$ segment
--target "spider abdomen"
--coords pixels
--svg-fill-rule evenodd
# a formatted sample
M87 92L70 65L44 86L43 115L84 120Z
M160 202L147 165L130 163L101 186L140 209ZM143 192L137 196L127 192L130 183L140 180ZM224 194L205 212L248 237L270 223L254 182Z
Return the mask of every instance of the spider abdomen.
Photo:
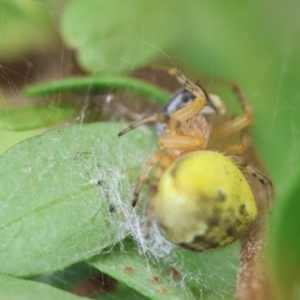
M155 214L158 225L165 237L174 243L186 248L196 251L208 250L226 246L241 237L243 233L247 232L257 217L257 207L250 186L242 173L230 159L219 153L211 151L197 151L186 154L179 158L164 172L159 182L155 205Z

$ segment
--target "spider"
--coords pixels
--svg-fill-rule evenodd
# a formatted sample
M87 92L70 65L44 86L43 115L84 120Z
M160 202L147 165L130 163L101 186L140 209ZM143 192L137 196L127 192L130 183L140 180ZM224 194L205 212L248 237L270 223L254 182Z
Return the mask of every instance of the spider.
M159 149L151 155L138 175L133 195L132 206L136 206L143 185L150 177L149 192L147 207L147 235L149 235L151 223L155 218L159 229L166 238L175 244L194 251L210 250L226 246L238 239L248 232L257 218L258 211L251 187L241 171L247 169L266 189L270 198L272 182L257 169L245 163L241 154L245 152L249 145L247 130L253 119L253 113L242 92L236 84L227 82L236 94L244 114L214 127L205 119L204 109L210 105L217 114L222 110L219 102L211 99L200 86L194 83L178 70L174 68L169 70L169 74L175 77L183 87L172 98L162 112L156 113L132 124L119 133L118 137L141 125L150 122L160 122L165 125L158 140ZM240 143L226 144L215 149L209 147L208 142L213 141L217 142L237 132L242 132ZM187 103L181 104L179 98L184 99L184 95ZM180 105L172 105L177 101Z

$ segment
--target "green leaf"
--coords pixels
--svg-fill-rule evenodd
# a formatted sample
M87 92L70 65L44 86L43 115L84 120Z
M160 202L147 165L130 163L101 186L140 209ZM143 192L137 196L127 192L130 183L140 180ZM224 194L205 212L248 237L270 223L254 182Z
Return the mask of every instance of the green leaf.
M112 251L105 255L102 255L99 259L90 261L91 265L97 268L103 272L113 277L139 292L150 299L160 299L164 298L169 299L193 299L193 295L189 289L182 289L182 286L176 285L168 273L163 273L159 265L149 261L146 257L139 255L138 251L132 245L121 249L117 247Z
M204 299L215 299L222 295L222 297L232 299L236 278L236 271L238 262L237 247L233 246L214 252L201 253L197 253L189 251L176 247L167 255L158 259L154 259L154 256L149 253L145 252L130 240L126 239L121 245L117 246L96 258L89 261L91 265L114 278L126 284L150 299L199 299L200 295ZM163 245L157 250L164 251ZM179 271L176 274L172 270Z
M18 107L4 108L0 109L0 128L13 131L22 131L45 127L53 125L63 121L65 121L74 117L80 113L74 107L70 106L57 106L55 107L46 105L48 106L28 106Z
M37 51L37 49L44 49L45 45L49 45L49 44L54 36L50 12L54 1L43 1L43 5L33 0L20 1L16 0L0 0L1 24L1 47L0 56L1 60L11 60L15 57L26 52L30 52Z
M164 18L170 9L170 2L166 1L154 0L150 2L135 0L127 0L125 4L117 0L105 1L98 1L90 0L84 1L78 0L74 0L69 2L65 9L65 13L62 20L62 32L66 43L77 50L79 65L84 69L92 72L110 74L124 72L140 66L148 62L160 53L157 49L165 48L175 37L177 28L181 25L176 18Z
M300 206L299 195L300 193L299 178L294 188L280 203L278 203L274 218L273 217L274 228L272 228L273 238L271 245L273 272L274 279L276 280L275 285L277 292L278 299L296 299L295 296L296 290L298 293L298 299L300 294L299 289L300 284L299 280L300 258L300 241L299 237L300 219Z
M127 227L123 225L124 215L120 207L124 206L123 211L131 207L130 202L132 187L131 183L135 182L137 172L148 155L153 151L156 144L155 136L146 128L141 128L130 133L126 137L118 138L116 134L124 128L123 124L109 123L81 125L60 128L27 140L17 145L6 152L0 157L0 262L0 272L18 276L25 276L60 269L73 263L87 259L100 253L102 249L123 239L129 231ZM117 203L118 207L111 207L112 203Z
M129 299L146 299L139 293L120 282L115 282L112 278L101 272L85 262L81 262L66 268L46 274L42 274L29 278L31 280L37 281L41 283L45 283L52 286L63 290L74 291L83 290L83 287L91 287L91 290L87 291L90 297L103 300Z
M4 153L8 149L20 142L24 140L32 137L38 134L42 134L41 130L26 131L20 132L14 132L0 129L1 142L0 145L0 155Z
M170 96L169 93L155 86L143 81L131 78L121 77L113 76L115 77L78 77L45 83L36 84L26 87L23 91L25 95L30 97L37 96L41 96L54 94L64 92L69 92L81 90L93 93L99 92L103 93L105 92L128 91L146 97L156 103L166 103Z
M79 297L70 293L62 291L58 289L51 287L48 285L40 283L27 280L18 279L0 274L0 287L1 285L0 294L0 298L10 300L31 300L35 299L44 300L51 300L55 299L64 300L75 300L86 299L88 298Z
M127 286L127 285L120 282L119 282L116 287L112 292L106 293L101 295L97 298L95 299L104 300L116 300L120 299L133 300L146 300L150 298L145 297L139 293L132 289Z

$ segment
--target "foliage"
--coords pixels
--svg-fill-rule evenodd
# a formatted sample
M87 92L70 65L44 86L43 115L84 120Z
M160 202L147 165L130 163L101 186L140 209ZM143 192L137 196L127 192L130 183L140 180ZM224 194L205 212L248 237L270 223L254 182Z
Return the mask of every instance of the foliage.
M23 59L24 55L42 49L47 60L47 48L52 47L53 33L57 29L66 46L75 49L77 62L89 75L85 77L62 79L40 85L26 87L27 95L42 94L63 96L66 92L82 90L89 98L91 94L120 90L143 96L146 101L163 102L169 93L138 80L128 79L125 75L130 71L152 63L156 58L162 64L179 66L194 78L204 73L233 79L241 85L255 111L255 120L252 127L253 140L276 188L276 199L270 220L270 260L279 297L285 299L292 298L299 282L299 238L298 234L300 207L297 200L299 180L300 120L297 113L300 109L298 75L300 65L299 50L299 38L300 24L298 20L299 2L293 1L287 5L284 1L276 0L271 2L251 1L208 2L192 0L187 6L180 1L153 1L148 3L136 0L131 0L121 4L117 1L71 0L65 3L63 11L57 1L3 1L0 5L1 16L0 75L4 79L6 74L1 62ZM131 229L119 230L123 219L116 213L114 222L108 222L110 202L97 182L104 178L112 180L114 197L119 197L125 207L130 197L132 185L140 166L155 147L156 136L153 132L140 129L121 139L115 137L125 125L121 123L98 123L64 127L24 141L0 156L0 221L1 273L19 277L54 271L84 260L153 299L172 299L179 293L177 284L168 286L170 279L167 266L157 266L155 261L145 265L149 257L140 255L140 249L130 241L126 255L120 255L119 244ZM207 263L201 264L202 256L189 254L182 250L177 250L189 267L183 271L199 281L187 280L186 299L200 297L211 299L218 296L226 297L232 293L236 266L236 248L231 248L212 254L203 254ZM1 91L0 127L11 130L24 130L52 125L79 116L79 109L57 103L46 105L42 97L38 106L28 100L26 107L12 107ZM36 287L45 288L43 284L1 275L1 292L8 296L14 284L21 287L11 296L17 299L18 294L34 293ZM148 281L142 276L153 263L155 267L151 273L161 272L159 285ZM146 271L141 273L136 272L131 279L124 269L129 261L137 269ZM192 265L197 265L196 272L200 270L205 273L200 280L193 272ZM168 293L157 293L160 284L168 288ZM64 299L68 297L61 294L54 298ZM103 256L98 259L92 258L101 252ZM213 268L215 260L219 268ZM56 28L58 19L61 26ZM114 265L122 266L117 270Z

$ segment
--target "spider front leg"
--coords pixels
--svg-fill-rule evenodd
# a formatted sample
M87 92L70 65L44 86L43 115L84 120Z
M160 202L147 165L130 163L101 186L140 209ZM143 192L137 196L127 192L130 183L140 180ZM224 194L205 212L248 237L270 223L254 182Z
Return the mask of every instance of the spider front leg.
M187 120L197 115L203 108L206 105L207 101L205 94L201 88L187 78L183 73L178 70L174 68L169 70L169 74L170 74L176 78L180 84L186 88L189 92L193 94L195 97L194 101L189 104L186 106L176 111L172 114L172 117L182 122Z
M181 122L178 120L168 115L161 113L156 113L148 117L133 123L127 127L118 134L118 138L119 137L136 128L137 127L147 123L155 122L159 122L167 124L172 127L177 128L181 126Z
M162 113L157 113L150 116L134 123L129 126L119 133L118 136L120 136L141 125L152 122L161 122L166 124L170 127L174 127L177 128L181 126L181 123L197 115L203 108L206 104L207 100L205 95L201 88L188 79L185 75L176 69L170 69L169 72L172 75L188 90L192 93L195 97L194 101L179 110L175 112L170 116Z
M253 114L251 106L248 103L242 91L238 85L229 81L223 80L222 81L222 82L230 86L235 94L236 94L238 101L245 113L241 116L235 118L235 119L228 121L221 125L214 128L212 132L211 137L216 140L224 138L232 134L245 128L251 124L253 119Z
M206 98L202 99L196 97L193 102L179 110L173 113L171 116L163 113L156 113L148 117L133 123L127 127L122 131L118 135L119 137L134 129L139 126L147 123L156 122L166 123L165 124L172 128L177 128L184 127L183 122L191 118L199 113L204 106L206 102Z

